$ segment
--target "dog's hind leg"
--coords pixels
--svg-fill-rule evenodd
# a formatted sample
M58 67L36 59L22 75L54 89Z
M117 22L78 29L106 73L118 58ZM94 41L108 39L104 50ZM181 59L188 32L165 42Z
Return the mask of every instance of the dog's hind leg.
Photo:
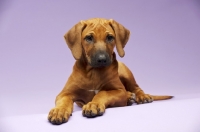
M136 102L135 100L136 100L135 94L128 91L127 92L127 106L129 106Z
M145 94L143 90L140 88L136 82L134 77L132 73L123 63L119 62L119 66L118 71L119 77L126 90L130 92L135 94L136 98L135 96L135 101L137 104L148 103L152 102L154 100L163 100L172 98L174 96L154 96L147 94Z
M149 103L153 101L153 98L149 95L144 93L142 89L140 88L136 82L134 77L132 73L128 68L127 66L126 68L126 65L120 62L119 61L119 66L118 71L119 77L126 90L130 92L135 94L136 98L135 96L135 102L138 104L145 103Z

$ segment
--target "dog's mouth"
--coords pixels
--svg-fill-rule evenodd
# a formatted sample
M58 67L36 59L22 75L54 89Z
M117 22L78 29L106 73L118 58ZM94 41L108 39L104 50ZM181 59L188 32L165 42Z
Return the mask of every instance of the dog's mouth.
M93 67L102 67L109 66L111 63L112 61L110 56L109 58L109 54L105 52L97 52L96 54L91 57L91 61L90 65Z

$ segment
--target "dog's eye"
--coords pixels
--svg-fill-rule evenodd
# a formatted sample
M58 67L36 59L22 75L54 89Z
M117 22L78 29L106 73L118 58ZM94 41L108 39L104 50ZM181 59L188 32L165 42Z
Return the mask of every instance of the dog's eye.
M106 41L110 43L111 42L114 40L114 37L110 35L109 34L106 38Z
M87 36L86 35L85 40L90 43L93 42L93 36L89 35L91 36Z

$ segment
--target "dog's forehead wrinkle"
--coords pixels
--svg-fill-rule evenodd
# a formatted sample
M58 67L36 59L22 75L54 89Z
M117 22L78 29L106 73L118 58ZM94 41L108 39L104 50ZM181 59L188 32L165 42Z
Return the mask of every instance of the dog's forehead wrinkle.
M90 31L85 35L87 36L92 35L96 35L94 31Z
M106 35L110 35L114 36L115 35L114 32L111 32L107 30L105 33Z
M97 23L94 24L94 23L91 24L89 24L88 27L89 28L92 30L102 30L100 31L105 30L107 29L107 31L109 26L107 24Z
M87 22L87 26L85 30L85 34L99 35L101 35L99 34L104 35L104 37L109 34L113 35L113 37L115 33L114 32L112 28L108 23L107 20L102 20L104 21L97 19L93 19L88 21Z

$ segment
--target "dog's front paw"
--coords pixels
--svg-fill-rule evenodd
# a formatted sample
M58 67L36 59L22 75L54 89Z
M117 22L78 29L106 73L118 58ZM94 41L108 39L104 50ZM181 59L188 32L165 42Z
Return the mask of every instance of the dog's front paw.
M139 104L145 103L149 103L153 102L153 99L150 95L146 94L138 94L140 95L136 95L136 103Z
M57 124L57 125L67 122L71 114L72 113L67 113L69 112L65 109L67 108L60 107L56 107L52 109L51 109L49 113L48 118L49 122L51 122L53 124Z
M100 103L93 102L89 102L89 103L83 106L82 111L83 116L88 117L94 117L103 115L103 114L105 111L105 105L104 105Z

